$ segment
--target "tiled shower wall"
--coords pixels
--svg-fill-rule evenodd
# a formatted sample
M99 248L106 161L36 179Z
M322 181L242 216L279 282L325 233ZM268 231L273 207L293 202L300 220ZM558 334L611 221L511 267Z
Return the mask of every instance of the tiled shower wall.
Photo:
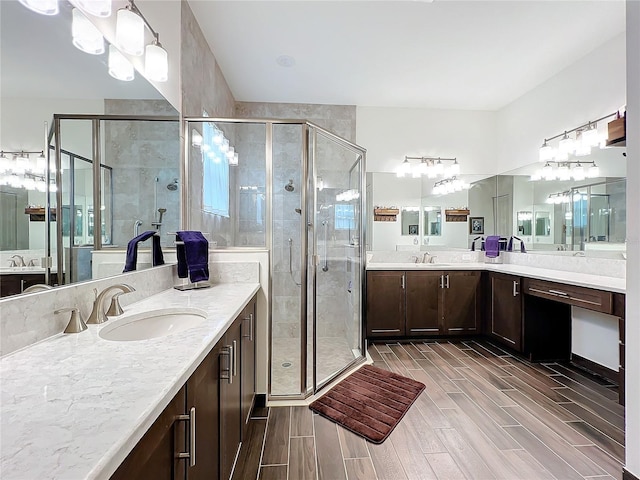
M180 146L179 135L180 131L179 122L104 121L105 149L103 163L113 168L112 174L113 190L113 245L125 246L134 235L134 223L138 220L143 221L139 231L156 230L152 223L159 219L158 208L164 208L161 242L163 246L173 245L173 239L163 233L179 230L180 208L180 184L176 190L171 190L166 187L179 178ZM163 100L105 100L105 114L130 115L174 116L178 114L167 101Z

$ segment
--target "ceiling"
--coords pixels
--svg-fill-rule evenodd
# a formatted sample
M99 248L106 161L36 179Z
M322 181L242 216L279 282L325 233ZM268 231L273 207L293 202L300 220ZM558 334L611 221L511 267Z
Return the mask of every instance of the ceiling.
M624 0L457 1L453 0L417 1L270 1L231 1L187 0L193 11L237 101L337 104L364 106L439 108L450 109L498 110L625 30ZM280 66L276 61L279 56L294 62L294 66Z

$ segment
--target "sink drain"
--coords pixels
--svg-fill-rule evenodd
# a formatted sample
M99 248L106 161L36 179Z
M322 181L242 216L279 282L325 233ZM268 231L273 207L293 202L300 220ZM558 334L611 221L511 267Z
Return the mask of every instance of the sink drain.
M291 367L292 363L290 362L283 362L281 365L282 367L287 368Z

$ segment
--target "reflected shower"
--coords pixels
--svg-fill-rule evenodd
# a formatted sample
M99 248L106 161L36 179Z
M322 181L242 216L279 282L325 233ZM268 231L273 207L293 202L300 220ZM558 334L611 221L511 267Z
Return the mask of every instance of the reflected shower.
M288 192L292 192L296 189L295 188L293 184L293 179L290 179L287 185L285 185L284 189Z
M178 188L178 178L174 178L172 182L168 184L166 188L171 191L176 191Z

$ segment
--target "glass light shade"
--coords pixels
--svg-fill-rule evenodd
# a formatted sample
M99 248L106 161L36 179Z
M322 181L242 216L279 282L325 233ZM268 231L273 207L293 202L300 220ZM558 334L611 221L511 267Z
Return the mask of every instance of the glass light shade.
M0 155L0 174L5 173L10 170L11 170L11 162L6 155L4 155L4 153Z
M109 48L108 67L109 74L114 78L124 81L130 81L134 79L134 67L124 55L114 46L110 44Z
M229 165L232 166L237 166L239 163L239 158L238 153L234 153L233 159L229 159ZM322 191L324 187L324 185L321 178L319 178L318 185L318 190Z
M46 192L46 183L44 180L40 179L38 180L36 180L35 186L35 190L43 193Z
M542 177L546 180L552 180L556 178L553 168L551 164L547 163L546 163L544 167L542 169Z
M37 157L36 162L36 169L38 173L43 174L46 172L47 166L47 160L43 153L42 153Z
M85 11L90 14L94 16L101 17L110 17L112 9L111 6L111 0L76 0L79 6Z
M547 144L546 140L540 148L539 153L539 159L541 162L545 162L551 160L553 157L553 150L551 146Z
M555 151L555 160L559 162L568 160L568 152L564 152L559 149Z
M416 165L416 166L412 168L411 175L412 173L412 178L420 178L421 176L420 170L419 169L419 165Z
M144 22L140 16L134 12L125 8L118 10L117 14L116 33L116 43L121 50L129 55L140 56L144 53Z
M222 145L223 142L225 138L223 133L221 130L217 129L214 132L213 139L213 143L217 145Z
M198 147L202 146L203 137L202 136L197 130L193 129L192 128L191 142L193 147Z
M145 75L150 81L165 82L168 78L168 59L167 52L158 44L148 44L145 49Z
M564 137L559 141L559 152L562 153L566 154L573 153L575 150L575 143L574 139L570 137L565 133Z
M36 181L32 178L26 177L23 181L23 187L27 190L31 191L36 189Z
M582 141L585 145L589 145L591 147L599 145L600 139L599 132L598 134L597 124L593 123L588 126L587 129L582 132Z
M16 157L14 165L12 171L17 174L23 174L30 169L30 164L28 155L24 154L19 155L21 156Z
M229 149L226 153L226 156L228 160L229 160L233 159L235 152L235 151L234 147L229 147Z
M84 52L95 55L100 55L105 52L104 39L101 33L77 7L72 10L72 42L75 47Z
M230 147L229 143L229 140L225 138L224 138L222 143L220 146L220 150L221 152L226 154L227 150L228 152Z
M423 160L417 165L416 169L418 173L420 176L425 175L428 173L428 164L426 160Z
M587 174L589 178L595 178L600 176L600 170L598 166L594 163L588 168L588 170Z
M435 164L434 168L436 173L436 174L441 175L444 173L444 166L440 160L438 160Z
M561 165L560 165L557 172L557 176L559 180L563 181L570 180L571 176L570 171L568 165L564 164L563 164Z
M54 15L58 14L59 10L58 5L58 0L19 0L20 3L29 9L37 13L45 15Z
M460 174L460 164L456 161L458 160L454 160L454 161L449 167L449 175L452 176L456 176Z
M585 178L585 171L583 166L579 163L570 171L574 180L579 181L584 180Z
M576 141L575 146L575 155L578 156L583 156L590 155L591 153L591 146L586 140L583 136L581 136L580 141Z

